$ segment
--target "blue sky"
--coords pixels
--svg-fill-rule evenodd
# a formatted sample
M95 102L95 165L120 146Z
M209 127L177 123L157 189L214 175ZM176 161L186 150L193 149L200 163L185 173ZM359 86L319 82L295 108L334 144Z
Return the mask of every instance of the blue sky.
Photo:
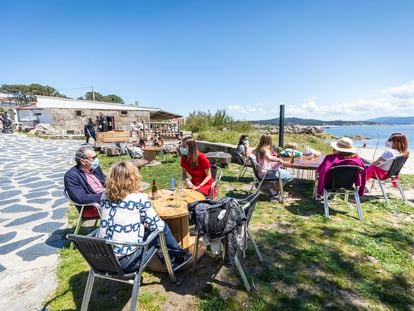
M92 86L103 94L114 93L120 95L128 104L138 100L140 105L158 107L168 111L185 115L192 111L225 109L237 119L268 119L277 116L278 104L285 103L287 115L310 118L335 119L365 119L371 117L391 115L414 116L414 1L233 1L28 1L1 1L1 16L0 23L2 47L0 54L0 83L39 83L53 86L66 95L77 98L89 90L80 88Z

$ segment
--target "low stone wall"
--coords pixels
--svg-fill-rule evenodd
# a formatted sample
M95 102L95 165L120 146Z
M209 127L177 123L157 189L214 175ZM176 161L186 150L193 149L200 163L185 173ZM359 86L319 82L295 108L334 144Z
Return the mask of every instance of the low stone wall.
M211 152L219 152L219 151L228 153L232 155L232 162L236 162L235 154L237 146L237 145L230 144L224 143L216 143L204 141L197 141L197 146L200 151L204 153Z

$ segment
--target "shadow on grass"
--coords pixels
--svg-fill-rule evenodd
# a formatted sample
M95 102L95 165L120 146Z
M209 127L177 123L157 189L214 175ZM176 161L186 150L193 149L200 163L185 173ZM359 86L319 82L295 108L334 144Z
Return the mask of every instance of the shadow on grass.
M315 239L315 234L303 235L284 234L276 231L258 230L256 234L258 243L266 257L266 263L259 273L249 270L250 274L256 275L257 284L261 292L269 292L269 299L260 299L261 309L270 310L282 308L300 310L312 308L344 309L370 309L370 303L366 298L378 301L392 309L411 310L414 306L412 282L403 274L395 274L388 277L374 271L365 258L350 255L335 247L333 243ZM330 237L341 232L337 229L330 229ZM324 236L328 233L325 230L319 233ZM255 264L249 261L249 268ZM380 235L387 236L386 232ZM391 240L396 236L390 236Z

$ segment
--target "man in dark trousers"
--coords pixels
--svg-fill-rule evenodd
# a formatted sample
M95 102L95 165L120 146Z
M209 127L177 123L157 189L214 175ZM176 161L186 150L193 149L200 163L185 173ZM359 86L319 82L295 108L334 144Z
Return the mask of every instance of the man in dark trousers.
M100 123L102 130L102 132L107 132L108 130L108 121L106 116L101 112L100 115Z
M92 120L92 118L89 118L87 123L84 127L84 132L86 139L86 143L90 143L89 142L90 137L92 137L96 143L96 136L95 125Z
M105 189L105 181L106 177L99 166L99 161L93 148L89 146L83 146L77 150L75 156L76 165L69 169L64 176L64 186L70 197L75 203L83 204L94 203L94 202L99 203L101 196ZM91 209L91 212L97 214L96 209ZM91 217L94 215L87 215L87 217Z

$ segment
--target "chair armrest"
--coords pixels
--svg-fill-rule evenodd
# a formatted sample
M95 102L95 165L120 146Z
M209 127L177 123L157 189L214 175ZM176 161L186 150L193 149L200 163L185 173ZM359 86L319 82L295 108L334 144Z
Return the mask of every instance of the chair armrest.
M139 243L120 241L110 240L106 240L106 244L115 245L124 245L133 246L142 247L146 246L156 238L157 238L160 232L157 230L153 231L152 231L145 241L143 243Z
M95 229L91 232L88 234L87 235L87 236L92 237L98 237L99 229L101 228L97 228Z

